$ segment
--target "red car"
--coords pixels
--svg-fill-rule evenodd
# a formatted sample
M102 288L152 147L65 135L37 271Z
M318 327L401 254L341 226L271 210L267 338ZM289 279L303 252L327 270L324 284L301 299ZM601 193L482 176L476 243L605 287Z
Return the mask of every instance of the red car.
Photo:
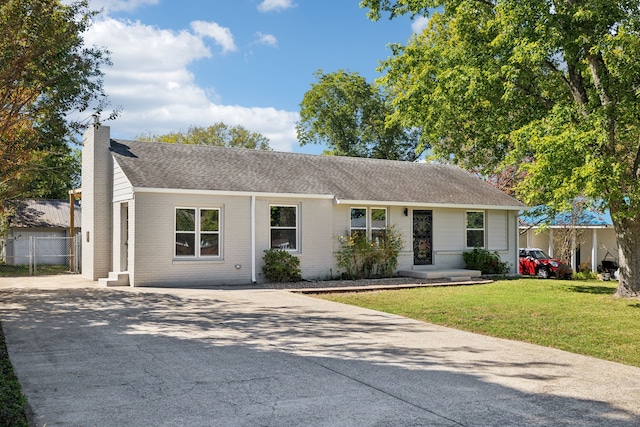
M558 278L563 278L567 279L572 277L573 271L569 266L558 260L550 257L543 251L537 248L521 248L519 251L519 272L523 275L527 275L536 276L540 278L548 278L554 276Z

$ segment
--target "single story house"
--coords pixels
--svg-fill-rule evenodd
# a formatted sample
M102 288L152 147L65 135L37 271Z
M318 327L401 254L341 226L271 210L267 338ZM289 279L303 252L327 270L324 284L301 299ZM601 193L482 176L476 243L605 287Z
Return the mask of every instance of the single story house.
M587 267L593 272L600 271L603 260L617 262L618 258L618 246L612 220L609 211L590 208L580 209L574 213L568 212L557 213L551 218L535 208L520 216L520 227L521 231L520 242L520 247L535 247L545 250L552 258L559 249L559 244L556 237L560 237L560 233L571 231L570 251L571 257L567 260L575 271L578 271L580 266Z
M26 265L33 261L37 264L56 264L63 265L69 263L70 229L70 200L46 199L26 199L17 202L8 220L8 229L2 249L2 256L6 265ZM79 235L81 227L81 209L79 204L76 200L74 211L75 217L74 225L75 233Z
M372 236L385 227L395 225L403 235L405 245L399 255L398 270L408 272L464 268L463 252L477 246L497 251L515 275L518 258L518 212L525 208L523 204L456 166L230 148L117 140L111 139L109 127L95 124L85 132L82 165L82 275L108 285L155 286L238 285L263 282L262 269L264 250L280 247L298 257L303 278L312 280L339 276L334 254L338 247L337 237L356 231Z

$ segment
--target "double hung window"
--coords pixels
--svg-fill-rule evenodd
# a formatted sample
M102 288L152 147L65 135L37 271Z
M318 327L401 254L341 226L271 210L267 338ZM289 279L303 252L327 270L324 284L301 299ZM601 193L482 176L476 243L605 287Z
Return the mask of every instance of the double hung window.
M350 233L352 237L364 238L371 239L371 241L376 242L385 236L387 225L387 208L373 208L355 207L350 209Z
M467 248L485 248L485 211L466 211L466 244Z
M276 249L281 249L293 251L298 251L298 207L294 205L270 205L270 234L271 248Z
M220 257L220 209L190 208L176 208L175 215L175 251L174 255L177 257Z

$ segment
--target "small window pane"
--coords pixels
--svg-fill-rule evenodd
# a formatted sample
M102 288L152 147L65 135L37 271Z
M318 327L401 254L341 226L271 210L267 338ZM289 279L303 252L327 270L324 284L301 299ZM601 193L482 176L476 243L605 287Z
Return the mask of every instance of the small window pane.
M176 231L195 231L195 209L176 209Z
M386 209L371 209L371 217L372 219L371 228L374 229L386 228Z
M296 229L271 229L271 248L278 249L293 250L297 250L296 233Z
M384 241L386 234L386 229L379 229L377 230L372 230L371 233L371 241L376 244L378 244Z
M296 227L296 207L292 206L271 206L271 227Z
M218 210L207 210L203 209L202 211L201 209L200 222L201 220L200 229L202 232L211 231L219 231L219 214Z
M354 241L358 242L367 240L366 239L366 231L364 230L352 229L351 232L351 237L352 237Z
M351 211L351 228L366 228L366 208L352 208Z
M201 234L200 251L200 256L215 256L219 255L218 242L219 244L219 238L218 234Z
M484 227L484 212L467 212L467 228L470 229L483 229Z
M471 248L480 247L484 247L484 230L467 230L467 247Z
M176 256L195 256L195 234L191 233L176 233L176 247L175 252Z

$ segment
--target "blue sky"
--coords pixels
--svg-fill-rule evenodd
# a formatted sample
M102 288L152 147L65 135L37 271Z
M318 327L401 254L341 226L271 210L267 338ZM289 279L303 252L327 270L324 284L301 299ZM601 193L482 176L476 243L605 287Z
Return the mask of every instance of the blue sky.
M145 132L160 133L186 130L191 125L206 126L219 122L241 126L269 137L272 148L280 151L321 152L322 146L300 147L296 140L295 127L302 97L315 80L313 73L320 68L326 73L343 69L359 73L371 82L380 75L376 72L379 62L391 55L387 45L393 42L405 43L413 32L420 31L427 22L405 18L373 22L367 19L365 9L360 9L358 0L90 0L91 8L103 10L85 36L86 43L111 50L112 67L105 68L105 88L113 107L122 107L119 119L108 123L114 138L131 139Z

